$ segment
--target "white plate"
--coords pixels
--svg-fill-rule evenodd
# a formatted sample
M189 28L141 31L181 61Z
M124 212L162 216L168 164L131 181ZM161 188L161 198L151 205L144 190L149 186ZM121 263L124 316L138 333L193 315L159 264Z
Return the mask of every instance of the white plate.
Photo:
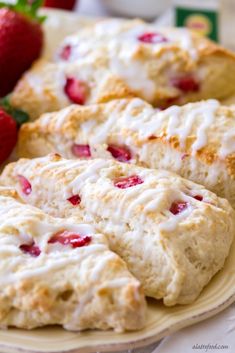
M230 255L222 271L216 275L200 296L193 304L185 306L178 306L171 308L164 307L161 302L150 300L148 304L148 315L146 328L140 331L121 334L112 332L90 331L79 333L68 332L58 327L44 328L30 331L14 329L10 329L6 331L0 331L0 353L87 353L99 351L111 351L135 348L152 343L182 328L210 317L221 311L235 301L235 244L233 244ZM88 25L95 19L89 19L65 12L49 10L49 19L45 27L47 36L46 55L50 55L52 50L65 35L74 31L79 27Z
M90 331L79 333L68 332L58 327L44 328L30 331L15 329L10 329L6 331L0 331L0 352L4 353L87 353L100 351L111 351L135 348L150 344L182 328L210 317L221 311L230 305L235 301L235 243L234 243L229 256L222 271L217 274L195 302L190 305L167 308L160 303L154 300L150 300L148 304L148 314L146 328L140 331L120 334L109 331L105 332L97 331Z

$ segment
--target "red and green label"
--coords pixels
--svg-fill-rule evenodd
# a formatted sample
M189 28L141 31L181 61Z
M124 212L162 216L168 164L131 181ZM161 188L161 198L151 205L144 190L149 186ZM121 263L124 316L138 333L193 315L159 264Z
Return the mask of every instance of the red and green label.
M215 41L219 41L219 35L218 31L219 25L219 15L218 11L214 10L201 10L197 9L180 7L175 7L175 22L176 26L181 27L186 27L195 30L200 34L208 37Z

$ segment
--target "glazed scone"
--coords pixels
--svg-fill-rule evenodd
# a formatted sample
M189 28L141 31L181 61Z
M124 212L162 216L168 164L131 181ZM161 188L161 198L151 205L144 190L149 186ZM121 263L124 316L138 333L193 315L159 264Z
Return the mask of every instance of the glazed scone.
M163 300L166 305L185 304L193 302L216 272L222 268L229 251L234 235L234 212L227 200L221 199L201 186L193 183L169 172L142 168L109 160L94 159L89 161L83 160L70 160L62 159L58 154L32 160L22 159L7 166L1 177L0 182L6 185L14 185L17 189L24 202L37 206L49 214L66 218L71 217L82 222L88 222L94 224L97 229L108 237L110 248L123 258L131 272L139 279L142 284L146 295Z
M87 104L105 102L114 99L136 96L142 98L156 106L164 107L174 104L181 104L202 99L214 98L222 100L234 95L235 91L235 55L212 42L186 29L178 29L174 28L160 29L152 25L136 20L121 20L113 19L97 23L66 38L50 61L40 61L28 72L23 76L12 95L11 104L26 111L34 119L44 112L58 110L72 103Z
M7 189L0 187L0 254L1 258L0 273L0 327L5 328L13 326L21 328L30 329L47 325L60 325L69 330L100 329L104 330L112 328L117 331L134 330L142 328L145 321L145 300L140 288L140 284L128 271L125 263L115 254L109 250L105 237L95 232L92 226L84 224L78 224L73 221L51 217L33 206L20 203L13 196L15 192Z
M125 83L117 76L99 64L100 61L96 59L90 62L80 62L68 64L60 63L53 63L45 61L45 59L41 59L35 63L30 71L24 75L17 85L15 90L12 94L10 99L12 107L19 107L30 115L31 120L37 119L42 113L55 111L67 106L73 101L82 105L85 103L90 104L96 102L104 102L114 99L116 99L136 96ZM65 92L65 86L71 94L70 89L75 89L77 98L70 100ZM76 77L76 83L71 77ZM86 95L86 103L84 98Z
M85 107L72 105L57 113L45 114L35 122L23 125L20 131L18 152L20 156L30 158L42 156L52 152L57 152L66 158L115 158L120 161L133 163L150 168L164 169L175 172L186 178L203 185L220 196L228 199L235 208L235 106L226 107L221 105L216 100L211 100L188 104L182 107L173 106L164 111L159 112L140 99L114 101L104 104Z

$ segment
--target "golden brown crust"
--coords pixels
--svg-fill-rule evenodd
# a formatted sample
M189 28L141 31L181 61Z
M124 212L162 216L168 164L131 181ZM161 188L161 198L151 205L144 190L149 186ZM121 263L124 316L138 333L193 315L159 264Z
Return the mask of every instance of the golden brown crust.
M67 38L58 51L56 60L50 62L40 61L22 78L12 95L11 101L12 105L25 110L35 119L44 112L58 110L72 103L65 94L64 87L66 76L74 77L86 82L90 91L85 103L89 104L106 102L113 99L126 98L136 96L146 100L156 106L165 107L174 104L182 105L190 101L196 101L203 99L213 98L222 100L227 99L235 94L235 55L208 40L186 30L174 29L161 30L167 41L156 45L152 45L136 41L135 37L129 40L130 33L157 29L139 21L121 21L113 20L104 22L104 26L111 26L111 30L100 30L99 24L81 31L71 39ZM66 61L60 60L59 53L65 44L72 43L75 51L77 38L85 52L78 53L70 60ZM181 89L174 82L176 78L191 77L196 81L196 85L189 89ZM112 34L112 26L116 28Z
M108 249L106 238L97 232L90 226L86 224L80 224L75 220L54 218L47 215L37 208L24 204L21 196L14 199L15 191L0 186L0 241L1 253L0 276L0 326L5 328L13 326L28 329L49 325L60 325L69 330L100 329L113 329L120 331L141 329L144 325L146 304L139 282L131 275L122 259ZM53 243L49 241L61 232L66 230L73 234L88 235L92 238L86 246L75 247L68 244L57 242ZM37 248L37 252L30 252L25 246ZM58 159L58 155L53 158Z
M130 98L135 97L135 93L131 90L125 82L118 77L111 76L104 84L100 89L97 96L97 103L105 103L110 101L114 99Z
M104 104L81 107L72 106L56 113L46 114L34 123L26 124L20 130L18 150L20 156L31 157L43 156L51 152L57 151L67 158L76 158L70 150L73 143L89 144L92 149L92 157L113 158L107 151L107 146L110 144L127 146L133 153L133 162L146 167L157 168L159 167L175 171L183 176L203 184L220 195L228 197L233 204L233 181L235 177L235 154L233 149L235 138L235 108L222 106L215 100L189 104L182 107L173 107L161 112L154 110L150 105L138 99L129 99L127 100L119 100ZM168 153L174 153L174 167L164 156ZM84 123L88 125L88 130L83 130ZM149 125L149 133L144 127ZM133 127L136 120L137 128ZM171 130L175 123L176 129ZM97 138L101 134L102 138Z
M192 302L213 273L223 264L224 256L230 247L234 232L234 212L226 199L220 199L202 186L193 183L176 175L163 171L140 168L127 163L118 163L111 160L98 159L92 160L66 160L54 155L32 160L22 159L15 163L6 167L1 179L1 182L19 187L16 175L23 173L32 185L32 195L26 196L20 193L25 201L45 210L50 214L55 214L65 217L88 219L99 229L109 233L108 238L111 249L120 255L126 262L131 272L141 281L146 295L159 299L163 298L165 305L184 304ZM138 176L142 182L136 185L132 185L131 189L116 187L115 182L119 177ZM63 197L72 191L80 196L81 202L77 208L73 206ZM172 210L172 205L179 201L187 203L186 211L177 217ZM130 306L133 299L132 293L127 288L126 293ZM202 197L200 201L196 196ZM101 294L107 293L106 289Z

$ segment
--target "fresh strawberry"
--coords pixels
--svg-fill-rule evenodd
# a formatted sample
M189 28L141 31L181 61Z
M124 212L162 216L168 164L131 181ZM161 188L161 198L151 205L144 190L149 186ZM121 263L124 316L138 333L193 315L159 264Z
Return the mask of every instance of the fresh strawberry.
M46 7L59 8L68 10L72 10L74 8L76 1L77 0L45 0L44 2L44 6Z
M41 23L44 19L44 17L38 17L37 11L44 0L36 0L32 1L24 0L17 0L16 4L12 5L0 2L0 79L0 97L4 96L12 90L20 77L41 54L43 43L43 32L41 27Z
M8 97L3 98L5 99L0 100L0 165L8 158L12 151L17 141L17 128L29 119L28 115L22 111L12 108L9 103Z
M17 142L17 125L16 121L1 108L0 109L0 164L6 160L8 158Z

